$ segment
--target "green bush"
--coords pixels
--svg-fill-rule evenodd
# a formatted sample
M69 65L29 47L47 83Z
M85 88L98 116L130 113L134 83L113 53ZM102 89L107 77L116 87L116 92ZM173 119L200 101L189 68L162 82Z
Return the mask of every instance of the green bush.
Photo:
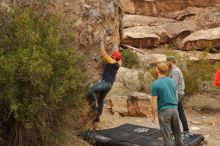
M139 66L140 61L138 55L131 50L129 49L125 49L124 51L123 49L122 56L122 60L124 67L126 67L132 69L130 68L135 68Z
M84 77L82 70L82 65L83 59L77 50L71 47L73 40L69 37L73 35L70 31L66 31L68 27L58 15L41 13L33 11L32 8L27 6L22 8L14 8L9 11L1 10L0 13L0 92L0 139L0 145L27 146L59 145L60 131L60 126L62 126L63 118L68 108L74 110L76 122L79 117L80 111L82 107L82 97Z
M213 64L210 62L206 60L201 60L199 61L188 61L186 64L187 69L183 69L183 73L185 81L186 86L185 93L189 95L199 92L208 93L216 92L216 88L214 84L215 74L216 71L220 64L219 63L215 63Z

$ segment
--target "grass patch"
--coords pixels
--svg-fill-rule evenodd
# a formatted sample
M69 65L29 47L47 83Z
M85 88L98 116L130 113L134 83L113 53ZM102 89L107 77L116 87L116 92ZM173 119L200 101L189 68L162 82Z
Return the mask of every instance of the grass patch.
M133 69L134 68L138 68L140 64L140 61L138 55L131 50L129 49L124 49L122 53L122 58L123 66L127 68Z
M196 95L189 96L189 98L186 104L187 107L195 110L201 110L210 105L216 102L216 99L213 98L212 95L208 94L194 94Z

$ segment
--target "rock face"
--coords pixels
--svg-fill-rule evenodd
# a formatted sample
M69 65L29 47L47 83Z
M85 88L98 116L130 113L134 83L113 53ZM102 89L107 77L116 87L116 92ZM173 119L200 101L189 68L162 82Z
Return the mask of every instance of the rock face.
M148 1L141 0L135 1L129 0L122 0L125 7L128 5L129 10L131 6L137 6L136 3L142 3L142 5L154 5L157 9L157 13L148 14L142 13L132 13L127 11L125 12L129 13L124 16L124 33L122 43L128 45L135 47L142 48L154 48L159 46L163 44L174 42L176 44L180 45L182 40L190 34L200 30L213 28L220 27L220 18L219 11L220 5L216 5L218 1L211 1L203 3L195 0L189 1L181 0L173 1L169 0L165 1L159 0L146 0ZM141 10L138 6L136 9ZM207 7L211 5L213 7ZM136 14L134 15L128 15L130 14Z
M76 43L79 49L85 53L91 60L86 61L91 64L85 66L90 66L89 71L90 69L90 73L92 80L96 80L101 77L99 76L101 65L97 65L97 62L93 62L94 58L101 55L100 54L99 50L100 46L100 39L104 37L106 47L108 52L110 53L113 47L118 47L120 43L121 36L123 31L122 26L122 19L123 15L122 6L119 0L51 0L49 1L45 1L46 5L46 11L50 12L54 12L58 11L64 17L67 22L76 22L73 26L73 30L71 30L75 33L76 39ZM6 0L0 0L0 6L6 7L10 7L10 4L15 4L20 5L22 2L26 5L32 4L37 7L40 2L39 0L12 0L14 1Z
M154 31L158 31L156 29L148 27L149 26L136 26L134 27L125 29L124 32L125 32L124 35L122 43L125 44L135 47L145 48L150 47L155 47L159 45L161 43L160 36L155 33ZM160 33L164 33L162 32L157 32Z
M171 41L177 41L178 45L180 43L179 40L181 40L192 33L200 30L213 28L220 27L220 16L217 9L219 7L217 5L216 7L204 9L200 8L189 8L185 10L177 12L174 14L170 15L171 19L155 17L144 16L136 15L125 15L124 19L125 23L124 22L125 27L124 32L122 43L132 46L137 47L143 48L156 47L162 44L167 43ZM172 20L176 18L178 20Z
M130 94L130 92L133 92L125 86L123 82L119 82L117 81L115 82L114 82L113 86L109 93L108 92L108 96L117 95L122 96Z
M187 60L194 61L209 60L220 61L220 54L214 54L198 51L183 51L177 50L173 52L177 53L176 54L182 58L187 58Z
M139 26L138 21L136 21L137 26L131 27L124 29L124 33L122 43L132 46L137 47L143 48L156 47L162 44L167 43L168 43L168 41L178 37L182 35L184 36L189 34L195 30L196 30L196 26L191 23L185 22L177 22L167 21L167 23L161 25L157 23L156 26L148 26L146 22L146 26Z
M97 56L100 57L100 39L104 37L106 48L109 53L111 52L113 48L117 48L119 46L121 37L123 32L122 22L123 14L121 4L119 0L62 0L62 3L58 4L63 6L65 13L65 3L69 3L71 8L76 8L72 11L75 15L76 21L76 27L75 29L79 37L77 40L79 48L85 51L88 56L93 59ZM101 78L99 73L102 67L102 64L96 66L97 62L92 62L90 59L90 64L87 65L89 71L88 75L92 77L92 79L96 81ZM71 12L70 8L67 12Z
M128 105L128 112L130 116L142 116L149 117L151 114L151 96L144 93L136 92L135 92L130 95L129 94Z
M153 78L149 72L144 72L143 70L127 69L129 68L120 67L117 74L116 79L113 85L111 90L108 94L107 96L107 100L109 99L108 97L117 96L127 96L131 94L133 92L137 92L135 91L141 92L150 93L150 88L152 81L153 83Z
M196 50L200 49L213 48L220 47L220 27L216 27L218 28L209 29L198 31L190 35L183 40L180 47L181 47L182 50Z
M116 4L120 3L115 3L116 0L112 1L106 0L84 0L86 1L80 4L82 5L84 12L81 18L78 20L79 24L81 21L81 25L79 27L80 33L79 31L80 37L80 45L84 48L97 49L95 50L99 49L100 37L104 36L106 40L107 49L112 50L113 47L118 47L118 46L120 42L120 28L122 16L122 9Z
M157 15L157 9L155 3L155 1L153 0L121 0L122 3L124 7L125 12L131 14L135 14L150 15Z
M0 6L6 8L8 7L9 3L9 1L7 0L1 0L0 2Z
M156 65L161 62L166 62L167 55L163 54L143 54L145 55L141 54L138 54L138 55L140 59L145 65L145 66L149 66Z
M123 84L130 92L139 91L144 91L148 93L150 92L150 86L153 80L152 77L149 72L145 72L142 70L135 70L129 69L122 67L120 67L119 71L118 71L116 79L116 83L119 82ZM114 84L113 87L114 89Z
M152 26L156 26L163 25L163 24L175 22L176 21L171 19L160 17L161 18L157 17L146 16L140 15L131 15L128 14L124 15L124 26L125 28L137 26L147 26L145 25Z
M110 99L110 106L113 113L117 112L123 115L128 115L128 97L126 96L112 96Z
M161 0L121 0L122 3L124 7L125 12L129 14L143 15L154 16L167 16L175 11L177 11L185 9L188 7L206 7L213 6L219 3L220 1L218 0L201 1L201 0Z
M113 113L118 113L125 116L139 116L148 117L151 115L150 108L151 100L151 96L146 94L147 93L134 92L127 96L112 96L110 99L110 106Z
M105 101L106 105L107 108L114 113L118 113L125 116L145 116L145 117L150 115L150 105L151 97L147 94L145 93L150 93L150 87L153 80L151 75L150 74L150 73L139 70L128 69L121 66L116 77L116 81L113 85L112 89L108 94Z

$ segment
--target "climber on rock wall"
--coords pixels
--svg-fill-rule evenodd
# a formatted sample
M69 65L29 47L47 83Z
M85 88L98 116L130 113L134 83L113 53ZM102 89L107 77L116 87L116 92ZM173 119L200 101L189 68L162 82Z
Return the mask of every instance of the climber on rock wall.
M101 54L103 58L107 63L104 70L102 78L103 79L93 85L89 88L89 97L91 105L91 107L90 111L96 113L95 122L99 122L100 120L100 115L102 114L104 106L104 99L107 94L111 89L116 77L117 72L121 64L121 58L122 56L118 49L115 49L110 57L105 50L104 41L101 41ZM99 97L97 99L96 94L97 93L99 93ZM97 105L96 103L98 103L98 107Z

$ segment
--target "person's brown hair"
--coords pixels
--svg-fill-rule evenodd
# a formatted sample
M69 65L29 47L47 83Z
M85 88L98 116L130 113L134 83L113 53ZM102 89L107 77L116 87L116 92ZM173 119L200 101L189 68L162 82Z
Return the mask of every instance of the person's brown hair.
M157 70L158 69L160 73L166 75L168 73L169 69L168 65L167 64L162 62L161 64L160 62L157 66Z

